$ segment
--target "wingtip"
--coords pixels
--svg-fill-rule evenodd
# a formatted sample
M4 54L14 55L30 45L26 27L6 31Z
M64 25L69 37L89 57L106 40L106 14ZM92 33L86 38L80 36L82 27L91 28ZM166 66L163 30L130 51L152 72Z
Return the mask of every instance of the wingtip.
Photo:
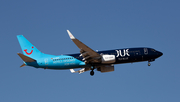
M67 30L67 34L68 33L70 38L72 39L76 39L75 38L69 30Z

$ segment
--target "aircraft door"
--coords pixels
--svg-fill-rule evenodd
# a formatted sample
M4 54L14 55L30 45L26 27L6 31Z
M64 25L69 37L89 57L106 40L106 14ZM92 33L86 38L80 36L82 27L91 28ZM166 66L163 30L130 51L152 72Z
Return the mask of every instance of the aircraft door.
M147 55L148 53L148 49L146 48L144 48L144 54Z
M45 63L45 65L48 65L48 58L44 59Z

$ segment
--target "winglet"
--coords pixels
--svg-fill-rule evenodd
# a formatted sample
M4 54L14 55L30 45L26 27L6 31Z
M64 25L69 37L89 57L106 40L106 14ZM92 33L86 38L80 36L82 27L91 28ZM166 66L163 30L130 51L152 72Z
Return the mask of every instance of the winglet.
M72 39L76 39L75 38L69 30L67 30L67 34L68 33L70 38Z

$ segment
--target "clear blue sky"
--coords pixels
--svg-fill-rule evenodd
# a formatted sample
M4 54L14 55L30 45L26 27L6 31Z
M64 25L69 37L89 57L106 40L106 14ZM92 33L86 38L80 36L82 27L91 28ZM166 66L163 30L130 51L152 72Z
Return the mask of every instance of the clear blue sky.
M0 67L0 102L180 102L180 70L179 66L180 48L179 46L180 42L180 1L178 0L93 0L89 1L83 0L48 0L0 0L0 44L1 50ZM147 66L147 62L143 62L130 64L123 64L115 65L115 71L108 73L101 73L96 71L93 77L90 76L88 71L82 74L71 74L69 70L64 70L60 71L56 70L52 70L36 69L32 67L27 67L19 68L23 63L17 54L17 52L22 52L19 44L15 35L23 35L40 50L45 53L57 55L64 54L77 53L80 51L70 39L66 31L68 28L74 36L95 50L104 50L120 48L139 47L151 47L164 53L164 55L156 60L150 67Z

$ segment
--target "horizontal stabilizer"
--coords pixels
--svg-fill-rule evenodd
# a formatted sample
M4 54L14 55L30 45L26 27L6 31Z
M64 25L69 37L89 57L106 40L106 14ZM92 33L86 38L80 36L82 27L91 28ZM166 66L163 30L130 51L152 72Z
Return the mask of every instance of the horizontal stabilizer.
M80 74L86 72L84 71L89 71L91 69L89 68L82 68L81 70L75 71L74 69L70 69L71 73L79 73Z
M37 61L33 59L24 55L20 53L17 53L24 62L32 62ZM24 66L23 64L22 67Z
M71 73L75 73L77 72L73 69L70 69Z
M25 64L24 64L19 67L23 67L27 65Z
M75 69L70 69L71 73L77 73L81 74L81 73L85 72L85 68L82 69L77 71L73 70Z

